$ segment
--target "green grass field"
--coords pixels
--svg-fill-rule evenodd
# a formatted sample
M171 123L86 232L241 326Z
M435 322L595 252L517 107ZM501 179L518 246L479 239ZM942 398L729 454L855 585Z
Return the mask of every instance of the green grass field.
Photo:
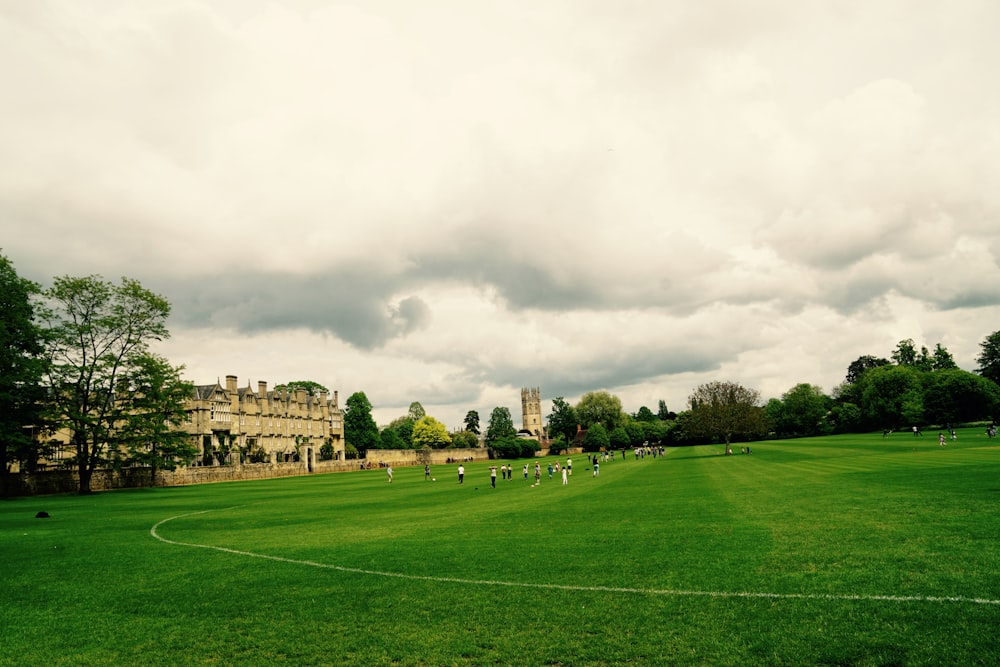
M435 466L436 482L424 482L422 468L397 469L391 486L381 470L255 482L0 501L0 596L0 665L992 665L1000 663L1000 444L976 430L960 431L958 441L939 448L935 431L917 439L907 434L851 436L755 443L753 456L721 457L719 446L670 449L664 458L602 464L597 480L579 455L568 487L546 475L537 489L517 477L491 490L486 463L468 465L465 485L458 486L455 466ZM33 518L42 509L52 518Z

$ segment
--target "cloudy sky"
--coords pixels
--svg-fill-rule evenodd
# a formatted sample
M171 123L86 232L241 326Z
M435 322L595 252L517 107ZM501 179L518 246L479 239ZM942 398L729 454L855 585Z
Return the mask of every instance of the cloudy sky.
M472 408L485 420L494 406L507 406L519 423L521 386L539 386L545 399L605 389L618 395L629 413L662 400L677 411L702 382L728 378L759 389L766 400L804 381L831 391L860 354L888 356L900 339L947 346L961 367L972 370L983 338L1000 328L1000 39L1000 5L993 0L688 1L494 0L256 1L0 1L0 247L21 275L45 284L61 274L135 278L172 302L171 339L159 348L198 385L235 373L241 386L309 378L339 391L340 400L364 390L383 424L417 401L453 429Z

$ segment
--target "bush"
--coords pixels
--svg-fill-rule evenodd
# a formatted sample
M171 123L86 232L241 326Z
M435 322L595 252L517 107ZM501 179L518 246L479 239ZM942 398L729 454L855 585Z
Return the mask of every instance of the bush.
M262 446L258 446L249 452L249 459L250 463L264 463L270 461L267 453Z

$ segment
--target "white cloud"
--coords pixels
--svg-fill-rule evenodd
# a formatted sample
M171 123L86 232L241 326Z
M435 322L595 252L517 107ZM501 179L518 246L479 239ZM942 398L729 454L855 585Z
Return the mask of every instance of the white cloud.
M946 345L966 369L1000 315L1000 196L997 192L1000 100L989 66L1000 54L993 32L1000 10L982 0L965 0L919 10L899 0L850 5L771 2L755 4L507 2L384 2L354 6L316 0L199 2L165 5L91 0L18 3L0 9L0 83L6 93L0 115L0 239L19 271L41 282L62 274L135 277L172 301L174 338L164 347L200 384L232 372L252 382L311 378L347 395L363 389L385 423L417 399L453 428L471 408L485 419L496 404L518 413L519 386L540 386L546 398L604 388L619 393L630 412L663 399L679 410L696 384L725 376L757 386L768 397L805 381L831 390L859 354L887 355L901 337Z

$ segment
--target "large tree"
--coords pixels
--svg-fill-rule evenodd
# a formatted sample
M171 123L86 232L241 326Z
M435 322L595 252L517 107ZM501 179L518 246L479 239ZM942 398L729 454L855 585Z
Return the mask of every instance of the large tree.
M454 433L451 437L452 441L450 446L457 448L477 448L479 445L479 440L477 434L467 430Z
M554 438L562 435L567 444L571 442L575 436L579 422L574 408L561 397L556 397L552 402L552 413L547 416L549 434Z
M885 428L897 429L902 426L912 426L924 423L924 413L922 379L923 373L913 365L903 364L896 366L887 366L873 369L863 377L860 407L869 424Z
M856 383L867 370L881 366L890 365L891 363L888 359L876 357L872 355L862 355L848 366L846 377L846 382L851 383Z
M354 392L347 400L344 415L344 427L345 441L356 448L360 456L364 457L369 449L377 449L381 443L380 435L376 424L371 414L372 405L363 391Z
M328 388L321 384L310 380L300 380L296 381L290 381L283 385L276 386L275 390L284 388L292 392L298 389L304 389L309 396L319 397L321 391L322 392L329 394Z
M491 445L494 441L515 436L517 432L512 421L510 410L505 407L495 407L492 411L484 440Z
M125 400L131 407L125 415L122 438L126 446L131 462L151 467L150 484L155 486L157 471L161 469L173 470L192 461L199 452L199 447L183 427L187 419L185 406L193 391L193 385L181 379L182 367L171 366L166 359L154 354L137 356L132 369L116 387L116 401Z
M981 344L981 350L979 355L976 360L979 366L977 373L983 377L987 378L1000 385L1000 331L996 331L988 336Z
M954 360L953 356L941 343L937 343L930 359L931 370L937 371L946 370L957 370L958 367Z
M602 424L598 422L592 425L587 431L583 445L584 451L589 452L598 452L604 449L609 449L611 442L608 432Z
M37 459L35 434L41 429L40 402L43 394L41 387L43 364L41 334L36 324L33 300L40 290L38 285L19 276L9 260L0 254L0 407L0 496L6 495L8 474L11 464L16 461L27 463L30 469Z
M780 401L780 406L774 425L776 431L783 435L816 435L822 432L825 427L824 419L830 407L831 401L822 391L819 387L805 383L801 383L784 393Z
M478 436L480 433L480 418L477 410L469 410L464 418L465 430Z
M650 422L658 418L647 406L641 406L634 416L635 420L643 422Z
M427 447L437 449L444 448L451 444L451 439L444 424L432 416L426 415L415 422L413 430L413 446L416 448L422 448Z
M600 423L609 431L624 423L624 415L621 402L619 398L605 391L593 391L583 395L575 408L576 414L583 428L588 429L595 424Z
M690 410L686 427L692 435L718 438L724 441L726 455L732 454L731 441L733 436L751 437L763 433L765 429L765 422L762 409L759 404L760 400L759 392L730 381L714 381L699 386L689 398Z
M942 425L997 417L1000 406L1000 386L980 376L958 369L932 372L925 375L923 385L923 399L925 422Z
M402 440L396 429L390 426L385 427L380 434L380 449L408 449L409 447L406 442Z
M118 393L122 381L140 382L150 343L168 338L169 334L165 322L170 310L169 304L163 297L143 288L138 281L124 278L117 284L106 281L98 275L80 278L60 277L44 293L47 303L45 311L47 360L46 375L50 398L47 404L49 419L68 435L74 452L73 461L79 476L79 490L81 494L89 493L92 475L97 468L108 462L110 453L117 455L129 444L125 427L129 422L129 414L137 408L131 395Z

